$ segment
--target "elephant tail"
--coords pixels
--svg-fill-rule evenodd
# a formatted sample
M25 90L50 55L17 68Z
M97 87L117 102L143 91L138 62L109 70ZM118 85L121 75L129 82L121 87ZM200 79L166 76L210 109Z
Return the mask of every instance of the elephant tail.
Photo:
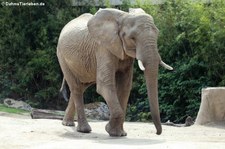
M63 78L62 84L60 90L60 92L65 100L68 102L69 101L68 96L66 85L66 80Z

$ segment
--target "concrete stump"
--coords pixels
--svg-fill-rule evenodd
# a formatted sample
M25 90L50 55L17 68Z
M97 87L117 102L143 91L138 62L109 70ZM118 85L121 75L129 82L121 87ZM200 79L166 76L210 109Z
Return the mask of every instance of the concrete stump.
M224 121L225 119L225 87L209 87L211 88L206 88L202 89L201 99L201 103L199 111L196 119L196 123L195 124L203 125L207 123L220 121Z

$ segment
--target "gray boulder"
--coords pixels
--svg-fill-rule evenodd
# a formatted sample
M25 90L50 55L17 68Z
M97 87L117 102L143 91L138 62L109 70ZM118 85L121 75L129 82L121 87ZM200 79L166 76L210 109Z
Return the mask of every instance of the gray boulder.
M109 120L110 114L108 107L104 102L97 102L93 103L87 104L85 106L85 113L87 117L87 118L91 119L100 120Z
M8 107L19 109L26 110L27 111L31 111L33 108L28 104L22 101L18 101L13 99L7 98L5 99L4 100L4 105L6 105Z

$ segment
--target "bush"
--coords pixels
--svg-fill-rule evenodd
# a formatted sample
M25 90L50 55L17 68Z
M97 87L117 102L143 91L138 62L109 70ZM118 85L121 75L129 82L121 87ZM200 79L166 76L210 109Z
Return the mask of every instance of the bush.
M54 107L58 95L58 91L60 87L61 80L61 76L56 54L56 47L59 34L61 29L65 24L67 22L77 15L70 7L68 10L68 1L64 2L58 1L47 1L44 7L6 7L1 8L0 13L5 16L0 18L1 25L0 30L1 34L0 61L0 71L1 69L0 78L1 78L0 85L0 98L9 97L18 99L27 100L35 107L46 108L49 106ZM51 105L48 103L55 103Z

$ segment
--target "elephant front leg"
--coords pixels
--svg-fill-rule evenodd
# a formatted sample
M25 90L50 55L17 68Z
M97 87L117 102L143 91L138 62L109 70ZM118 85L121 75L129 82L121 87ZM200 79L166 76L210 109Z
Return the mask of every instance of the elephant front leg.
M123 111L123 119L125 119L126 115L127 104L129 97L132 86L133 70L133 66L130 66L130 68L125 70L127 71L125 72L117 72L116 75L116 83L117 93L120 104ZM125 134L126 132L124 131L123 124L122 125L122 130L123 130Z
M108 132L110 136L125 136L127 135L125 131L123 130L124 116L123 110L121 106L117 96L116 89L112 87L101 85L97 85L97 92L103 96L103 97L106 101L110 111L110 118L109 122L106 126L105 128L107 132Z
M117 92L115 84L115 75L111 72L107 70L108 71L104 71L104 75L97 75L97 92L101 95L102 95L105 100L106 101L109 108L110 114L110 118L109 122L106 126L106 130L109 134L111 136L126 136L126 134L123 129L122 127L124 122L124 113L120 103L118 99ZM100 73L102 72L97 72Z
M119 61L118 58L113 55L106 49L102 48L103 49L98 50L97 56L96 61L97 59L97 69L96 74L97 72L96 81L97 91L105 100L106 101L109 108L110 114L110 118L109 122L106 126L105 128L107 132L108 132L110 136L126 136L126 134L123 129L122 127L124 122L124 113L120 103L117 95L116 82L115 76Z

